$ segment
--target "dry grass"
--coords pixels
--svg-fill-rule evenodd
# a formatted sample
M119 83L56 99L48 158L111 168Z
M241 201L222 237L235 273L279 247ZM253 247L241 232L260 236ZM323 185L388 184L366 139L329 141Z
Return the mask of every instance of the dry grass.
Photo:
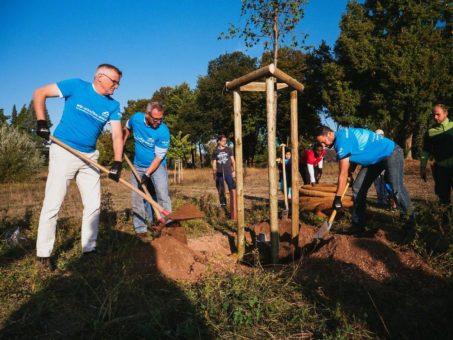
M36 211L40 210L44 196L47 172L45 171L38 175L34 181L20 183L0 184L0 211L11 217L23 216L26 210ZM182 184L173 184L173 171L169 170L170 189L173 194L181 194L188 197L199 198L204 195L211 194L216 196L217 192L210 167L201 169L184 169ZM434 193L434 184L431 178L426 184L418 177L418 161L406 161L405 183L410 195L414 201L432 201L437 199ZM268 199L268 170L261 168L246 168L244 179L244 193L247 205L251 202L248 198ZM114 209L120 211L130 208L130 192L121 185L112 182L103 174L102 179L102 194L111 193L113 201ZM83 209L79 193L76 185L73 181L70 185L59 217L79 217ZM335 182L337 174L337 163L326 163L324 169L322 182ZM124 179L130 181L130 172L126 170L121 174ZM376 198L375 189L370 187L369 198ZM283 201L283 195L279 191L279 199Z

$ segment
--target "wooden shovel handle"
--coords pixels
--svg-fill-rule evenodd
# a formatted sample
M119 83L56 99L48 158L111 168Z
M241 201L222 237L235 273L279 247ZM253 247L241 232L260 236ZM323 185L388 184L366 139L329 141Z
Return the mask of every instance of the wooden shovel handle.
M124 153L123 156L129 166L135 177L138 183L140 183L141 179L138 173L133 164L130 160L128 156ZM161 216L160 212L155 205L152 205L153 210L156 215L157 219L161 222L163 222L162 216ZM143 190L150 200L154 201L155 202L152 198L146 186L142 185Z
M334 209L331 214L328 221L329 224L332 224L336 216L338 210ZM341 196L341 201L342 201L349 187L349 180L346 184L345 188Z
M101 171L107 174L109 173L109 170L95 161L86 156L74 149L52 136L49 136L49 139L56 144L78 157L89 164L95 167ZM120 183L129 189L135 192L150 203L154 207L164 210L163 208L158 205L158 203L151 199L144 193L128 182L121 178L119 178L119 183Z

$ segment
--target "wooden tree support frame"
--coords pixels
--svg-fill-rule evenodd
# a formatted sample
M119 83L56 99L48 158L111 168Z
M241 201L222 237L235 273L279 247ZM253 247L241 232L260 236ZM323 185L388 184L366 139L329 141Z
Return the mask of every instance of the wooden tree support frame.
M238 260L242 260L245 250L245 236L244 232L245 222L244 209L242 135L241 102L240 91L266 91L268 143L269 195L272 256L273 263L278 263L278 249L279 241L278 222L277 175L275 142L276 132L276 103L275 98L276 90L292 87L290 100L291 112L291 149L297 151L292 154L292 198L291 203L292 237L293 241L297 246L299 230L299 193L297 189L299 185L298 180L298 125L297 92L304 91L304 86L296 80L277 68L273 63L226 83L226 88L233 91L235 147L237 188L238 234L237 246L238 250ZM266 78L265 82L255 82L261 78Z

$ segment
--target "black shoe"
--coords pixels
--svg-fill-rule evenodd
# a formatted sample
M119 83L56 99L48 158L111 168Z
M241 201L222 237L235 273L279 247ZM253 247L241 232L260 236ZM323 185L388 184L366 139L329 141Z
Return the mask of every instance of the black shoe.
M354 235L362 233L366 230L364 226L352 225L354 226L352 226L344 231L343 233L347 235Z
M87 252L83 252L82 255L84 257L93 257L93 256L98 254L96 249L94 249L92 250Z
M43 269L53 271L55 270L55 266L51 258L52 257L37 257L37 260L40 265Z

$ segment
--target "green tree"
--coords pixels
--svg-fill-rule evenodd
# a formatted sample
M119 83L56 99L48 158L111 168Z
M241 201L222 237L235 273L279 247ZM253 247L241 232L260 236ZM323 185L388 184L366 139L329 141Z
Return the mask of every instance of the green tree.
M171 134L171 140L170 147L167 154L168 159L178 160L179 159L186 163L188 154L190 155L193 145L190 139L188 134L184 135L183 136L180 130L177 135Z
M12 111L11 114L11 120L10 125L14 127L16 126L17 122L17 118L18 114L17 110L16 105L13 105Z
M43 158L37 148L35 143L29 135L13 127L0 123L0 182L29 181L32 175L38 171L43 162Z
M325 65L324 73L327 81L323 94L330 113L341 125L363 125L373 129L378 127L384 129L388 135L404 146L409 157L413 142L419 140L426 128L432 104L441 99L448 104L451 99L452 88L451 63L452 42L451 33L448 29L451 25L444 20L452 13L447 1L433 0L426 1L410 0L380 1L368 0L361 4L355 1L349 2L347 10L340 23L341 33L335 47L336 61Z
M4 110L2 107L0 110L0 124L6 124L9 117L4 114Z
M197 134L201 137L201 141L205 143L221 134L232 137L234 132L233 123L233 104L232 93L225 91L225 83L257 69L257 60L246 55L241 52L234 52L221 55L217 58L209 62L207 75L199 78L197 85L198 92L197 101L197 105L198 109L193 118L193 124L197 126L198 131ZM252 162L258 146L258 135L264 131L266 123L265 108L265 100L263 94L248 92L241 94L242 100L242 112L243 144L244 160Z

